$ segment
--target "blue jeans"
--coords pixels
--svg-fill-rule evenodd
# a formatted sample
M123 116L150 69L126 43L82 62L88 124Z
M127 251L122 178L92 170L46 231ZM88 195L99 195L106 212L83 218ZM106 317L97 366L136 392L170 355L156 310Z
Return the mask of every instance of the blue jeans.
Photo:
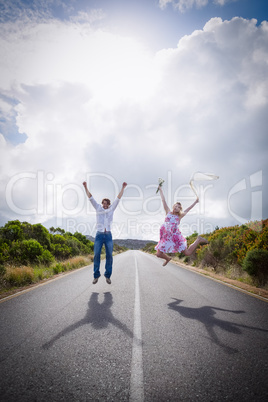
M95 237L94 248L94 278L99 278L100 276L100 270L101 250L104 243L105 247L106 255L105 274L105 277L110 278L112 271L113 255L112 257L113 247L113 243L112 236L111 232L97 232Z

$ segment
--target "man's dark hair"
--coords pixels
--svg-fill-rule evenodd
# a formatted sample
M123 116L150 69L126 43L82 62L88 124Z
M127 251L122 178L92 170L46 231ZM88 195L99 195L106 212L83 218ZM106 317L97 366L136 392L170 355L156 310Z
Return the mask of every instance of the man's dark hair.
M102 201L102 205L105 200L108 204L109 206L111 203L111 202L108 198L104 198Z

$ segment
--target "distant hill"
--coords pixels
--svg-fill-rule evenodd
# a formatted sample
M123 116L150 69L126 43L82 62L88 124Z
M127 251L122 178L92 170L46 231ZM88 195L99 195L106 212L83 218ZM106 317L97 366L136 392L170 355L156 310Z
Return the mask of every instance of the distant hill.
M130 239L116 239L115 238L114 243L119 245L119 246L134 250L138 250L143 248L149 243L157 244L157 242L148 240Z
M130 239L113 239L114 244L116 244L122 247L123 247L134 250L138 250L143 248L149 243L157 244L157 242L148 240ZM90 241L94 242L94 237L88 235L86 236Z

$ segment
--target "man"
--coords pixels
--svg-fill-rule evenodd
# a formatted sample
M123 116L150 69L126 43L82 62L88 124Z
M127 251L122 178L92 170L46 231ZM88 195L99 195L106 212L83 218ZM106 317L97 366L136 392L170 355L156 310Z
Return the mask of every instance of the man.
M105 197L102 201L102 205L98 204L89 191L87 187L87 183L83 182L84 187L87 195L96 212L97 223L95 240L94 245L94 275L93 284L97 283L100 276L100 263L101 251L103 244L105 245L106 255L105 275L107 284L111 284L111 279L113 258L112 254L113 250L113 243L111 231L111 226L113 218L113 214L122 196L127 183L123 182L122 188L115 201L111 204L110 200Z

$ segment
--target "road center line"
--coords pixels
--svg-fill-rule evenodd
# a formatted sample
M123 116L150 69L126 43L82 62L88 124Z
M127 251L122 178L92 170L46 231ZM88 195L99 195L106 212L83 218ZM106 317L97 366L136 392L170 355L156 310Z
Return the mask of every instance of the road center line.
M131 372L130 385L130 401L140 402L144 401L143 371L142 350L142 342L141 321L140 298L139 282L137 261L136 256L134 256L135 262L135 290L134 313L134 321L133 334L132 353Z

